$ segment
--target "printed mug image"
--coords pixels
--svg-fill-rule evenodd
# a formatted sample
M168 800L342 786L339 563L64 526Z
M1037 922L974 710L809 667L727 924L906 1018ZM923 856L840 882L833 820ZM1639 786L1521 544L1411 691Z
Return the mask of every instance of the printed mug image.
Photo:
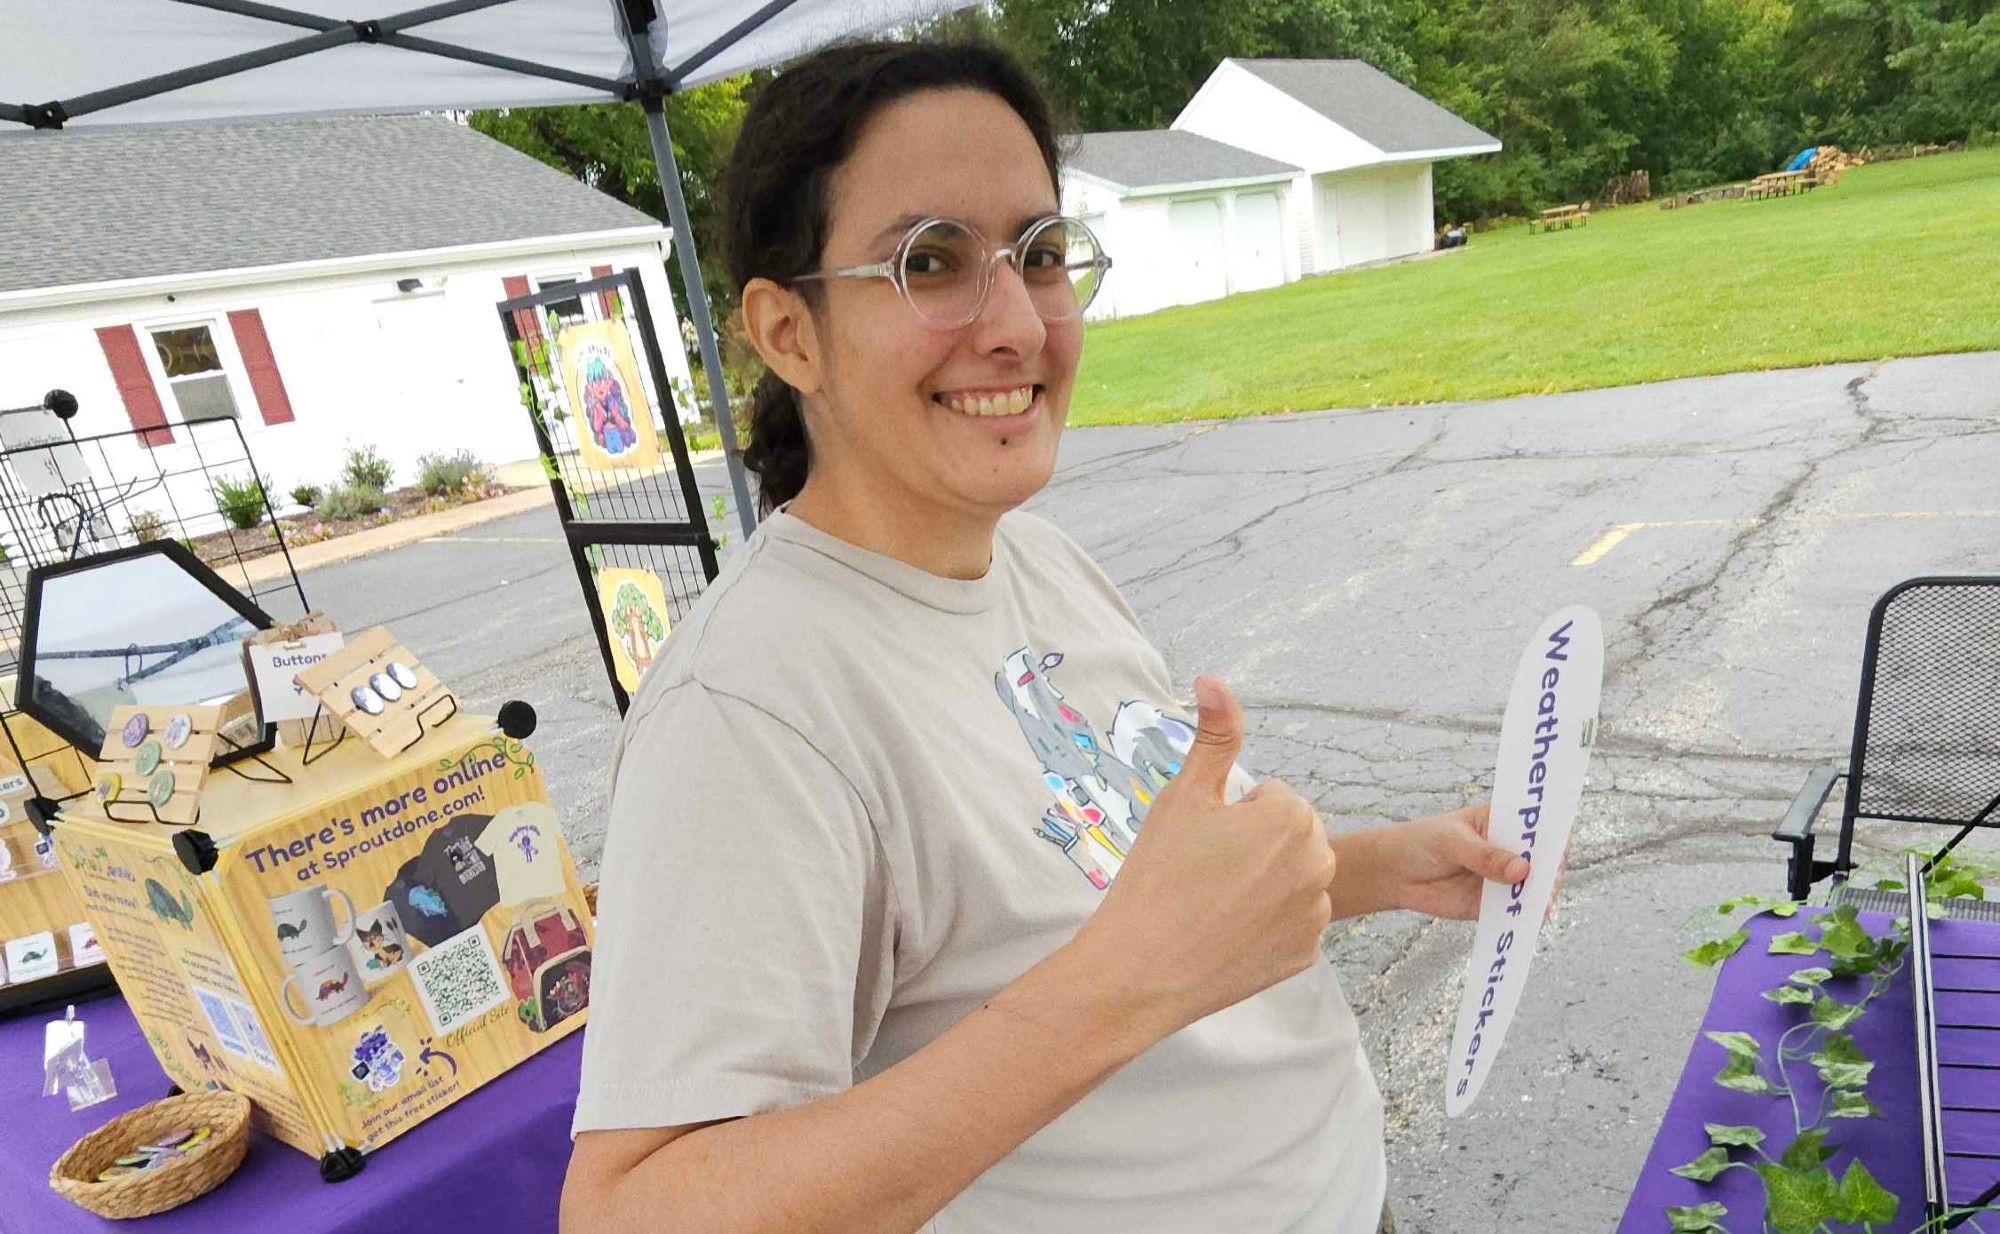
M344 944L352 937L356 912L352 899L343 891L316 886L268 899L267 904L282 956L287 966L295 969L326 952ZM332 900L336 897L345 904L347 922L336 932Z
M368 1001L364 984L354 965L352 957L345 947L335 947L295 968L279 987L280 1002L287 1014L298 1024L324 1026L338 1022ZM295 987L306 1009L302 1012L295 1006L292 992Z
M347 945L356 968L366 980L377 981L401 969L408 955L408 942L394 903L385 901L352 918L353 936Z

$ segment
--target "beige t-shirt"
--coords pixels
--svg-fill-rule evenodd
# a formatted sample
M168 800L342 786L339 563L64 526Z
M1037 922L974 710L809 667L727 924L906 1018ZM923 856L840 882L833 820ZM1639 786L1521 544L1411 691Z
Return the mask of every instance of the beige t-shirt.
M1153 795L1177 769L1192 732L1174 706L1166 666L1115 589L1081 549L1046 521L1017 511L1000 520L989 573L977 580L951 580L845 543L782 511L768 519L669 639L634 700L621 735L602 871L598 947L575 1130L657 1127L775 1111L836 1093L906 1058L1068 940L1096 907ZM1332 966L1324 963L1159 1042L977 1179L934 1219L935 1234L1037 1231L1373 1234L1385 1194L1381 1101Z

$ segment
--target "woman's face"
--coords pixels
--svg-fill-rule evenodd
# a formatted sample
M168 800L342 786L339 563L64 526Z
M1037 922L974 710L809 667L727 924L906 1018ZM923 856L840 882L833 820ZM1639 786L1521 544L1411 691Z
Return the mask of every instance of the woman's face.
M822 386L808 397L815 469L842 469L841 481L892 484L917 503L996 518L1040 490L1052 472L1081 349L1082 321L1043 322L1013 266L1000 262L980 315L963 327L942 330L919 319L887 279L833 279L813 323ZM994 245L1013 243L1033 220L1059 212L1059 199L1035 141L1019 116L1000 98L980 90L923 91L884 108L866 127L855 149L833 178L823 269L887 261L913 222L936 215L968 223Z

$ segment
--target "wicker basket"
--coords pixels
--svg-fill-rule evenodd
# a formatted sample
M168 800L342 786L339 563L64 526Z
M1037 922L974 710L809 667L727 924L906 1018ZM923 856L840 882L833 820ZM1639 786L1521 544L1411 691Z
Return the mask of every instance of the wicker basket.
M248 1148L250 1104L242 1095L226 1091L209 1091L172 1096L125 1112L77 1141L52 1165L48 1183L58 1194L92 1212L107 1218L137 1218L174 1208L212 1190L239 1166ZM137 1146L182 1128L210 1126L211 1137L183 1158L159 1168L143 1170L106 1182L96 1182L98 1174Z

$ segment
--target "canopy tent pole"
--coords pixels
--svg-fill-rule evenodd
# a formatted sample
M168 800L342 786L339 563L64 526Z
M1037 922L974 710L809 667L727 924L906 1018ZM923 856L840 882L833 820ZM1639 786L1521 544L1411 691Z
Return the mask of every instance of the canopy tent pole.
M650 91L642 101L660 182L667 202L674 247L708 385L709 399L721 440L740 524L746 538L754 533L757 520L739 450L716 337L713 327L688 214L663 110L663 98Z
M663 67L655 60L647 29L659 18L651 0L613 0L625 25L632 50L634 70L661 187L666 200L677 260L709 390L709 399L722 446L740 525L746 539L755 533L757 519L738 445L723 370L690 222L664 115L664 96L672 88Z

